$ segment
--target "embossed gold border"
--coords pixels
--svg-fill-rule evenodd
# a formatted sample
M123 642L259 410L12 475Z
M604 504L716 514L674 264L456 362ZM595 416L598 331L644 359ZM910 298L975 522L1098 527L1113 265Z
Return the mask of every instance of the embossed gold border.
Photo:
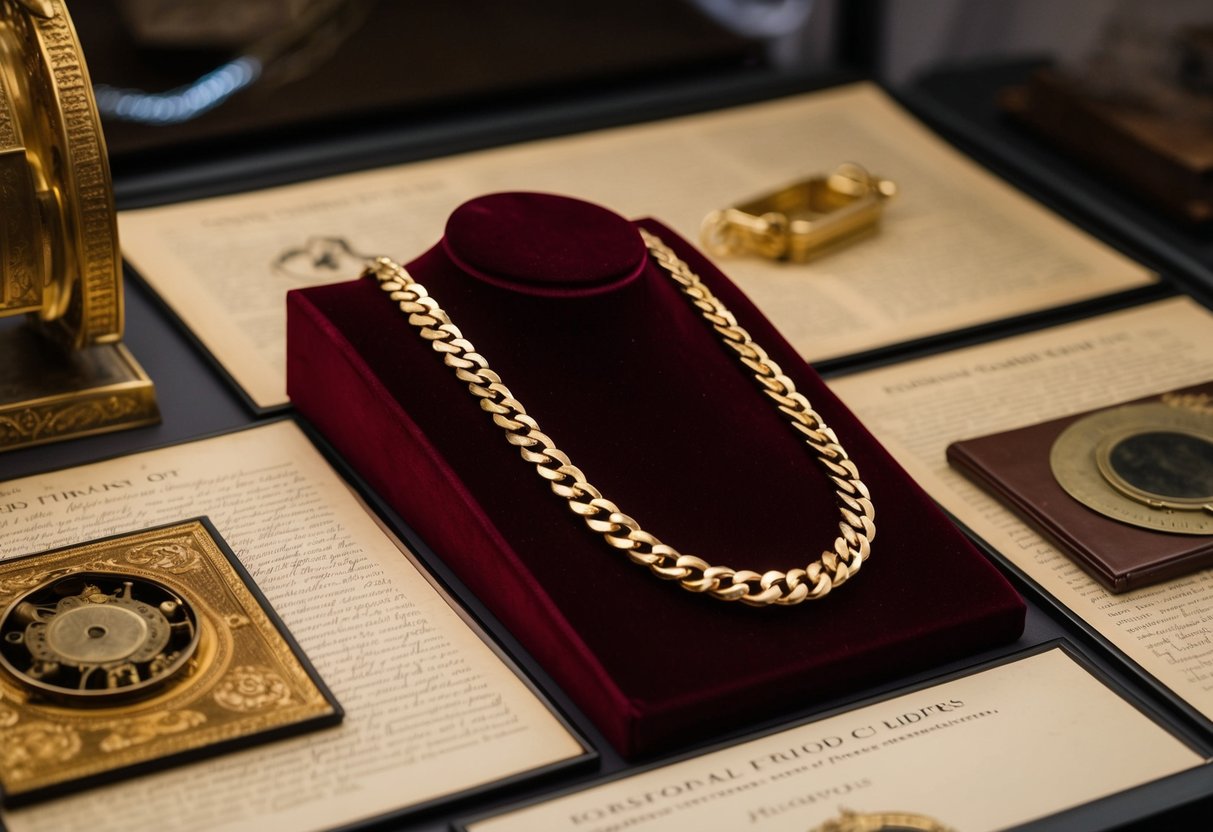
M147 698L106 707L75 707L44 700L7 671L0 671L0 789L8 806L126 776L171 761L184 762L202 755L340 721L341 710L236 563L219 543L208 522L199 519L24 557L0 563L0 609L6 608L25 592L48 581L77 572L123 573L155 579L188 599L198 615L203 637L199 652L186 676Z

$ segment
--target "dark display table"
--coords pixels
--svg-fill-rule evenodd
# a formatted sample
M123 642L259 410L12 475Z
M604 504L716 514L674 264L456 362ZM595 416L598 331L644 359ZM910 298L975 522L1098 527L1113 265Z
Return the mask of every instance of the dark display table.
M392 125L324 140L301 140L264 149L242 146L226 154L164 158L116 180L120 208L168 202L462 150L712 108L808 89L836 79L807 79L755 74L616 91L597 97L569 97L505 111L489 107L472 114L446 114L406 128ZM934 74L904 94L903 100L937 129L1019 186L1100 237L1129 251L1189 292L1207 300L1213 296L1213 242L1181 230L1002 122L992 100L998 87L1022 77L1029 66L1018 64ZM191 439L255 423L267 417L254 414L191 338L137 280L127 279L127 343L156 383L164 422L158 426L0 455L0 481ZM1194 722L1086 628L1022 584L1027 603L1027 628L1019 641L787 713L778 720L746 725L709 741L713 744L840 707L1060 639L1068 642L1126 691L1166 715L1207 755L1213 753L1213 732ZM592 724L544 670L416 534L378 500L371 501L422 560L519 663L602 755L601 768L495 797L446 806L397 828L431 832L447 828L452 819L486 811L629 768ZM1179 778L1092 804L1034 825L1040 829L1154 829L1206 822L1213 796L1202 797L1192 778Z

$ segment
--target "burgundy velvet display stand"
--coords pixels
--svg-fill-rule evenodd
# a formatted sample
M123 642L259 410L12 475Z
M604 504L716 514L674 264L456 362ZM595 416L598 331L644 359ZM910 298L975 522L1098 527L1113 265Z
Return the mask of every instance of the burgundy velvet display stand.
M590 532L511 446L470 394L371 279L294 291L288 298L288 389L295 405L482 599L625 755L647 754L728 730L778 711L849 692L1019 637L1025 605L998 572L977 553L736 287L689 245L652 220L637 224L656 233L695 270L836 431L872 492L877 530L871 556L857 576L822 600L793 607L757 609L698 596L656 578ZM495 194L464 204L450 218L443 241L409 265L548 435L607 497L665 542L713 563L760 571L806 566L837 537L838 512L829 482L795 434L648 254L633 224L602 208L572 199L540 194Z

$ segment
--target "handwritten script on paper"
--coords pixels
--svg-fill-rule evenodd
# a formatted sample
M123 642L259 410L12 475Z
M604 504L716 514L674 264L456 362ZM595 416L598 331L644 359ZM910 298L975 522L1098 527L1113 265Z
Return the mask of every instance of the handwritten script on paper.
M953 828L974 832L1011 827L1202 763L1196 754L1102 684L1060 650L1055 649L985 671L694 758L613 781L468 825L469 832L529 832L536 829L587 832L663 832L668 830L804 832L837 815L841 806L864 812L904 811L925 814Z
M86 816L91 830L212 830L319 829L342 825L576 756L582 747L434 588L382 530L292 422L282 421L206 440L10 482L0 485L0 556L9 557L202 514L208 514L347 712L340 727L2 814L10 832L72 828Z
M731 259L720 264L808 361L817 361L1144 285L1153 279L1146 270L1072 227L951 149L873 86L861 84L722 112L527 144L209 200L124 212L119 217L124 254L260 406L285 403L285 292L296 287L354 279L360 268L359 254L387 254L406 263L439 241L450 211L476 195L505 190L550 191L595 201L629 217L653 216L694 241L704 214L850 160L898 182L899 195L888 207L879 235L809 265L776 264L753 258Z
M1213 617L1213 569L1121 595L1111 594L1007 509L946 464L945 448L952 441L993 433L1159 393L1213 379L1213 314L1187 299L1174 299L1042 331L831 381L832 388L923 487L951 513L1196 710L1213 720L1213 647L1206 623Z

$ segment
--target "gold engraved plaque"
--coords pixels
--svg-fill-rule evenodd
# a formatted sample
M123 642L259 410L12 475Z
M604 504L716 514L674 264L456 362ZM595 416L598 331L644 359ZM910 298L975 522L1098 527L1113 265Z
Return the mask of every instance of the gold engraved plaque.
M1135 526L1173 534L1213 535L1213 415L1200 410L1158 403L1123 406L1093 413L1069 426L1056 440L1050 454L1050 466L1059 484L1074 498L1103 515Z
M0 328L0 350L5 366L0 373L0 450L156 422L159 418L151 381L120 343L123 327L122 269L108 160L92 90L74 29L61 0L0 0L0 318L23 316L30 326Z
M6 805L19 804L176 762L340 722L341 709L205 520L199 519L0 563L0 784Z

